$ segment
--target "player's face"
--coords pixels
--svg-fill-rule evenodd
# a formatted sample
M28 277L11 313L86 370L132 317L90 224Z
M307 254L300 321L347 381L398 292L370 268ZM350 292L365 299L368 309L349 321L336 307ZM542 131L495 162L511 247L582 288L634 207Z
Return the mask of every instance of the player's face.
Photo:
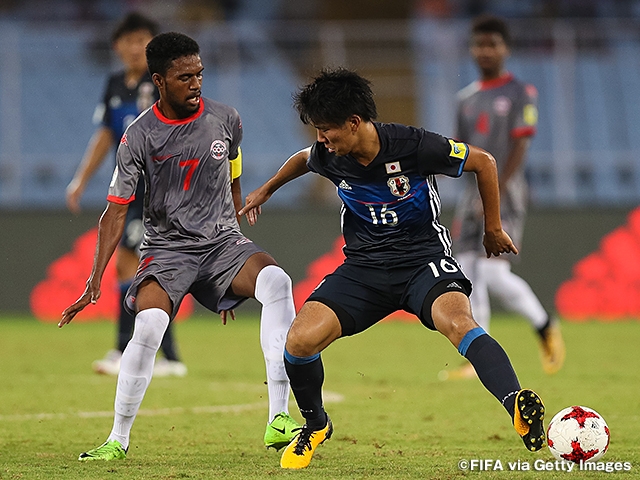
M146 46L153 37L149 31L145 30L140 30L123 34L114 42L113 47L115 51L125 66L126 70L147 71L147 66L145 52Z
M199 55L192 55L179 58L174 60L164 76L154 74L154 81L159 90L161 101L163 108L173 112L177 118L185 118L196 112L199 108L201 99L202 73L204 69Z
M505 60L509 54L509 50L500 33L477 33L473 35L470 48L471 54L482 73L486 77L495 77L501 74Z
M353 149L356 138L352 122L348 120L342 125L327 123L321 123L313 124L317 132L317 138L318 142L323 143L329 152L334 153L339 156L343 156L349 154Z

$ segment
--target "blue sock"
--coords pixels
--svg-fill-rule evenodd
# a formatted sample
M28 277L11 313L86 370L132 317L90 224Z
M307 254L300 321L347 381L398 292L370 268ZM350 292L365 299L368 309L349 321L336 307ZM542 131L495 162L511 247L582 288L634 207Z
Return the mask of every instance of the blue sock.
M515 404L515 396L521 388L514 370L506 353L499 343L485 332L482 328L478 327L468 332L460 343L457 350L471 362L479 378L487 390L498 399L513 419Z
M302 357L292 356L285 348L284 357L285 369L290 381L291 388L301 413L305 419L307 425L314 430L319 430L325 427L327 422L327 417L323 407L322 396L322 387L324 380L324 372L323 365L320 354L313 355L308 357Z

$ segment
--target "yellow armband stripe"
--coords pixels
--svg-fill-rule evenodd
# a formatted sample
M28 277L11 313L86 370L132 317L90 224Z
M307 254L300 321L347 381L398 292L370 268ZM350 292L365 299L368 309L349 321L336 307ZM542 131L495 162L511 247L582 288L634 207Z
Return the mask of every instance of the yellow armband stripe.
M242 153L240 148L238 148L238 155L235 159L231 159L230 161L231 179L232 181L237 178L241 176L242 172Z

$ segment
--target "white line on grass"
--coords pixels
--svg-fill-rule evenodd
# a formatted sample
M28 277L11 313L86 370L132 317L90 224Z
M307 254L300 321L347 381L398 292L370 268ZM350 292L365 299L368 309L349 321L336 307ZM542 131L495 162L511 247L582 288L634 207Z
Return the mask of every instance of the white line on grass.
M206 406L185 408L181 407L153 409L140 409L137 416L161 416L185 414L185 413L198 414L237 413L254 410L262 409L267 406L267 402L258 402L254 403L230 405L224 405ZM81 412L69 413L42 413L28 414L0 415L0 421L57 420L67 419L72 417L83 418L100 418L113 416L113 410L108 411ZM344 396L336 392L324 391L323 396L325 403L337 403L344 401Z

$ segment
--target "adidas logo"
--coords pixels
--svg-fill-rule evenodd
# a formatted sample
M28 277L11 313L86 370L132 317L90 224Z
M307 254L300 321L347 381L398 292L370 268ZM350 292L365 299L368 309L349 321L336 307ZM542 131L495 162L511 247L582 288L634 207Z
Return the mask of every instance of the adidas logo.
M345 190L352 190L352 187L343 179L340 183L338 187L339 188Z
M462 290L462 286L458 283L457 282L453 282L448 285L447 284L447 288L454 288Z

